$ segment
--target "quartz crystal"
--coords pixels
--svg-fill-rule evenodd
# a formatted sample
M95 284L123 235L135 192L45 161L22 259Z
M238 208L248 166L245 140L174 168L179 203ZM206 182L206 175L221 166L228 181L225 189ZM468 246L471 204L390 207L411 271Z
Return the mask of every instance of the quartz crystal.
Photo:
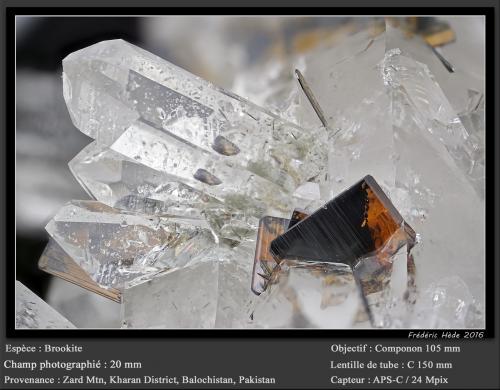
M335 46L323 47L300 58L296 63L328 122L323 126L290 69L283 67L277 90L265 94L265 109L217 87L121 39L101 42L68 55L63 62L64 97L74 126L94 140L71 161L70 170L94 201L73 201L63 207L46 227L52 239L40 265L52 259L47 271L57 274L56 265L76 263L99 287L92 290L121 300L123 328L289 328L342 328L367 326L390 328L439 327L480 327L484 325L484 87L480 79L459 69L451 75L422 39L411 39L388 25L384 32L365 31L354 35ZM336 216L327 220L342 242L332 243L323 218L334 207L329 202L371 174L378 180L377 190L360 194L354 215L349 202L335 203ZM370 210L381 210L391 234L381 235L384 226L374 225ZM384 207L372 207L376 198ZM291 215L297 207L303 214Z
M70 328L75 328L75 326L20 282L16 280L16 323L15 325L17 329L47 329Z
M261 296L252 313L252 326L267 328L351 328L359 319L360 314L365 313L362 298L354 276L350 267L346 264L283 260L273 273L269 287Z
M214 244L213 237L199 220L161 217L155 217L143 214L124 213L96 201L72 201L61 209L49 223L46 228L51 236L78 265L86 271L95 282L106 287L122 288L125 281L175 267L183 266L207 247Z
M199 259L193 259L192 263L185 267L173 269L157 275L153 279L140 283L134 282L127 286L123 294L122 314L123 328L217 328L246 327L250 320L250 308L254 297L249 288L249 281L251 277L253 246L243 244L233 249L226 246L206 250L200 254Z
M290 122L237 96L223 90L135 46L120 40L102 42L71 54L63 60L64 95L73 122L82 132L97 140L99 145L73 162L72 168L81 183L93 182L85 187L98 200L112 206L117 204L126 205L122 198L128 195L148 197L152 191L155 198L166 196L175 202L175 194L167 188L158 189L154 179L152 184L143 182L140 175L161 177L162 182L184 184L195 193L200 191L224 204L226 208L250 210L259 217L266 213L284 215L291 203L290 195L297 187L318 175L324 163L325 151L320 140L326 136L323 128L305 130ZM93 168L81 167L82 163L95 166L110 165L115 174L113 182L109 183L111 176L102 177ZM101 149L101 145L108 147L113 153Z
M483 311L481 304L474 299L466 283L459 277L455 275L443 278L429 285L427 289L423 291L411 316L409 316L406 325L410 327L425 328L480 328L484 326Z

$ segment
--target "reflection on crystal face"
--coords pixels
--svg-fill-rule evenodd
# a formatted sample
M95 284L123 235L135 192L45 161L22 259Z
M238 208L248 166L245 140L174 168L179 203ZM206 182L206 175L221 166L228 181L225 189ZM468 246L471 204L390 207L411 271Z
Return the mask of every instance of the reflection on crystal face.
M472 184L479 194L484 187L484 162L477 160L481 148L480 143L475 134L469 133L464 127L457 114L452 108L438 84L433 79L431 74L426 66L402 55L400 50L395 49L386 53L383 68L384 76L389 87L397 90L397 96L405 100L413 114L413 119L420 129L428 131L437 142L442 143L458 167ZM393 121L398 124L398 111L394 110Z
M249 310L253 297L248 288L248 283L251 273L252 248L241 245L233 249L223 246L207 250L201 254L185 267L173 269L156 275L152 278L142 283L133 283L124 290L122 314L123 328L212 328L245 327L249 321Z
M260 203L248 201L248 197L241 195L226 195L225 205L219 200L203 191L203 184L191 177L189 184L195 184L200 189L195 189L187 184L171 173L162 171L146 166L142 162L94 142L89 145L70 162L70 168L77 179L92 196L102 202L120 209L140 212L155 215L179 216L206 220L216 235L240 241L252 237L256 228L257 220L255 216L265 212L265 206Z
M75 328L75 326L35 294L20 282L16 280L16 329L47 329L70 328Z
M272 281L257 303L253 313L253 322L252 326L270 328L349 328L353 326L357 319L359 312L364 310L360 292L354 278L350 266L343 264L285 260L273 272Z
M155 217L138 214L124 213L95 201L73 201L61 209L46 228L53 239L101 286L121 288L124 282L145 275L157 272L161 270L184 265L203 249L214 243L211 234L199 221L187 219Z
M133 123L140 122L151 129L156 129L161 137L170 140L174 138L204 155L263 177L289 191L319 173L324 158L321 144L317 142L323 134L321 129L304 131L294 124L284 121L274 114L215 86L141 49L123 41L117 40L102 42L71 54L63 60L64 72L65 98L74 123L81 131L107 145L113 144Z
M140 211L149 214L181 215L202 218L199 210L211 203L218 204L217 200L176 180L169 174L149 168L133 158L130 158L107 147L93 142L81 151L69 164L72 173L91 196L110 206L127 210Z

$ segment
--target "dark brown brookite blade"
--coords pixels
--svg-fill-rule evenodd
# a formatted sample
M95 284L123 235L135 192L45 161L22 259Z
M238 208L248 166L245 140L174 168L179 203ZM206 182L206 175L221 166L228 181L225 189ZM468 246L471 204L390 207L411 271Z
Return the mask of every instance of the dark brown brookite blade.
M277 263L270 252L270 245L273 240L309 215L303 211L295 209L290 220L276 217L266 216L260 219L257 237L256 252L255 254L251 289L255 294L260 295L266 288L269 282L269 278L277 265Z
M289 223L288 219L266 216L260 218L257 236L256 250L255 254L251 288L254 293L259 295L266 289L268 280L272 271L277 264L270 252L270 243L277 237L284 233Z
M291 229L294 226L299 222L308 217L309 215L304 211L299 209L295 209L292 214L290 221L288 225L287 230Z
M343 263L353 266L356 260L379 251L382 256L390 256L407 243L414 241L415 233L406 223L372 176L368 175L327 203L311 215L298 223L285 233L272 241L271 246L271 254L278 260L286 258L296 258L308 261L317 261Z

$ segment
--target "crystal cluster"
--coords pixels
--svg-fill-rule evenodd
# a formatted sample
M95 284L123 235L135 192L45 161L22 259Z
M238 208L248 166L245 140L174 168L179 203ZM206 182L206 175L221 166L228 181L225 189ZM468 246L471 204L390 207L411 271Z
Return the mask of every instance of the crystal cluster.
M94 198L113 207L127 207L143 201L136 198L155 201L155 209L162 213L198 213L206 211L208 215L217 214L217 217L207 218L215 232L225 238L240 239L240 234L255 227L255 219L266 213L280 215L286 214L293 200L292 193L301 184L319 175L325 160L325 153L319 141L326 136L324 129L304 130L299 126L190 74L139 48L120 40L99 43L74 53L64 59L64 94L73 123L84 133L96 140L70 163L74 175Z
M328 126L322 126L299 84L288 76L277 97L267 96L269 106L281 108L279 115L209 83L133 45L120 40L104 41L71 54L63 62L64 97L74 126L94 140L69 163L71 172L93 200L66 203L46 227L52 239L40 262L40 268L121 303L123 328L235 328L464 327L481 327L484 323L484 130L484 98L470 91L468 105L459 113L425 63L416 60L397 30L388 27L383 34L358 33L336 46L312 52L299 60L299 66L325 117ZM344 195L360 193L354 213Z

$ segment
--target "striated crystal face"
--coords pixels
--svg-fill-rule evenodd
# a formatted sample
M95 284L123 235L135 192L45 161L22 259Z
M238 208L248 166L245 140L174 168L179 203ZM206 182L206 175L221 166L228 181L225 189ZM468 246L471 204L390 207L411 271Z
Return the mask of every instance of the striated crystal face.
M350 266L344 264L289 260L284 260L274 271L268 288L262 295L253 312L253 327L274 328L351 328L364 314L364 308L360 292Z
M20 282L16 280L16 322L15 327L18 329L38 329L75 328L75 326Z
M213 237L202 221L188 219L157 217L144 214L124 213L96 201L72 201L61 209L45 228L51 236L77 264L85 270L93 280L102 286L120 288L127 281L166 269L185 265L206 248L214 244Z
M64 96L74 124L83 132L126 158L128 162L134 161L146 170L153 169L159 174L169 174L169 180L183 183L223 202L229 207L271 211L280 214L285 213L290 202L289 195L300 185L318 175L324 163L325 151L320 140L325 137L324 128L310 129L306 131L272 113L215 86L139 48L121 40L102 42L74 53L64 59ZM92 194L98 200L113 205L120 200L118 192L104 194L99 190ZM138 193L143 181L135 181L124 186L133 194ZM92 173L88 179L98 183L99 188L107 185ZM81 162L75 161L72 168L76 172ZM130 164L121 165L124 173Z

